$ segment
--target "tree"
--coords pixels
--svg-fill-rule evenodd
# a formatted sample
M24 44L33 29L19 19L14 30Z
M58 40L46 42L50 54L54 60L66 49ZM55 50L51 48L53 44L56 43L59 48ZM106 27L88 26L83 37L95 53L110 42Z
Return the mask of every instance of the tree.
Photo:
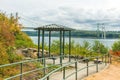
M108 48L104 46L101 42L97 41L95 41L93 45L92 50L97 53L106 54L108 52Z

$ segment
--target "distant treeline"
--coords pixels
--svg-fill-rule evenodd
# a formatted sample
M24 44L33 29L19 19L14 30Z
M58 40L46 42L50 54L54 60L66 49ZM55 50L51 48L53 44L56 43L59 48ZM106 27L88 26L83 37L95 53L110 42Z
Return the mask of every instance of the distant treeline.
M72 37L76 37L87 38L102 38L102 36L103 32L99 31L99 33L96 31L72 31L71 34ZM120 32L116 31L106 31L105 35L106 33L106 38L120 38ZM22 31L24 32L30 36L37 36L38 34L38 32L36 31ZM58 37L60 33L55 31L54 30L51 34L52 36L57 37ZM70 36L69 35L68 31L66 31L65 34L66 37ZM47 30L45 33L45 36L48 36L49 34Z

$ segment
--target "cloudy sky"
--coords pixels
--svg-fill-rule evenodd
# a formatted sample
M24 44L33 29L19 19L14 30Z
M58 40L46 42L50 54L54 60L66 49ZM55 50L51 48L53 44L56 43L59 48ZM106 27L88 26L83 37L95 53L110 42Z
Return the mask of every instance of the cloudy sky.
M99 26L105 26L106 30L120 30L120 0L0 0L0 10L7 13L8 14L18 12L20 17L21 17L20 22L24 24L26 26L32 26L37 27L41 25L49 24L53 23L60 24L66 26L72 27L77 29L88 30L96 30L97 28L97 24L105 24Z

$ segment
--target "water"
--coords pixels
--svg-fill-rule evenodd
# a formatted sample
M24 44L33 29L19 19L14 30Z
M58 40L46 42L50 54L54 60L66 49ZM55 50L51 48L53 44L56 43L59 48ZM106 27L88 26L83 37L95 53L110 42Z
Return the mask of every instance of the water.
M72 38L72 39L75 43L76 44L81 44L82 46L83 42L83 41L87 41L88 42L92 45L93 44L95 40L97 40L104 44L106 47L111 48L111 47L115 41L118 41L120 39L96 39L82 38ZM38 37L36 36L31 36L31 38L35 44L38 44ZM52 43L53 41L54 40L59 40L59 37L52 37L51 40ZM49 41L49 37L45 37L45 42L47 45ZM69 40L69 38L67 36L65 39L65 42L68 42ZM42 38L40 36L40 41L42 41Z

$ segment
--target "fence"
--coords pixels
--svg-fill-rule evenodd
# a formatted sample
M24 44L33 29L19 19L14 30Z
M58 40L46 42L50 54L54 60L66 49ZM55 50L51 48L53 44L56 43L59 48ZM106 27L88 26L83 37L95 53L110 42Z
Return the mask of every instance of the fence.
M63 79L61 80L66 80L73 75L75 75L75 79L73 80L78 80L78 72L82 71L82 70L86 69L86 76L90 75L89 74L89 67L97 66L96 67L96 72L98 72L98 68L99 68L98 64L104 63L106 67L107 63L110 63L111 61L111 57L108 55L103 55L105 56L98 57L97 56L95 61L94 58L94 57L89 58L85 59L78 60L71 62L68 63L54 70L46 75L42 78L39 80L47 80L45 79L50 80L50 78L49 77L54 73L57 71L61 70L62 68L63 72ZM69 66L72 64L76 65L75 66L75 71L72 73L66 76L65 71L67 70L65 69L68 65ZM78 69L78 66L77 66L80 61L82 61L86 63L86 67L84 67L80 69ZM93 60L95 64L89 65L89 61L87 60L90 60L91 58L91 62ZM98 60L101 59L103 60ZM51 80L52 80L52 79L51 78Z
M41 70L43 71L43 75L41 79L39 80L50 80L50 76L57 71L61 71L62 69L63 74L62 72L63 76L63 80L65 80L71 76L71 75L75 75L75 80L79 79L78 78L78 72L82 71L82 70L86 69L86 74L88 77L89 73L89 67L97 66L96 67L96 72L98 72L99 65L100 63L104 63L106 67L107 63L110 63L111 62L111 58L108 54L100 57L93 57L81 59L74 59L74 61L63 63L61 64L55 63L56 58L58 58L62 56L56 57L43 58L37 59L27 60L25 61L8 64L2 65L1 64L0 68L8 67L10 66L14 66L16 65L20 67L19 72L18 74L12 76L5 79L5 80L9 80L14 79L17 77L19 77L20 80L22 80L24 75L35 72L35 71L39 71ZM23 71L23 66L25 63L34 62L34 63L36 62L41 64L41 61L43 61L43 62L42 66L29 71ZM66 67L74 64L74 66L75 72L71 73L71 74L66 76L65 71L67 70ZM80 69L78 69L78 63L79 63L82 62L85 64L86 64L86 66ZM46 62L48 59L52 59L52 63L49 67L47 62ZM50 72L46 72L46 70L50 69L48 68L53 68L55 66L59 66L57 67L51 71ZM94 64L90 65L89 66L89 61L92 62L93 60ZM65 56L63 57L69 58L69 56Z

